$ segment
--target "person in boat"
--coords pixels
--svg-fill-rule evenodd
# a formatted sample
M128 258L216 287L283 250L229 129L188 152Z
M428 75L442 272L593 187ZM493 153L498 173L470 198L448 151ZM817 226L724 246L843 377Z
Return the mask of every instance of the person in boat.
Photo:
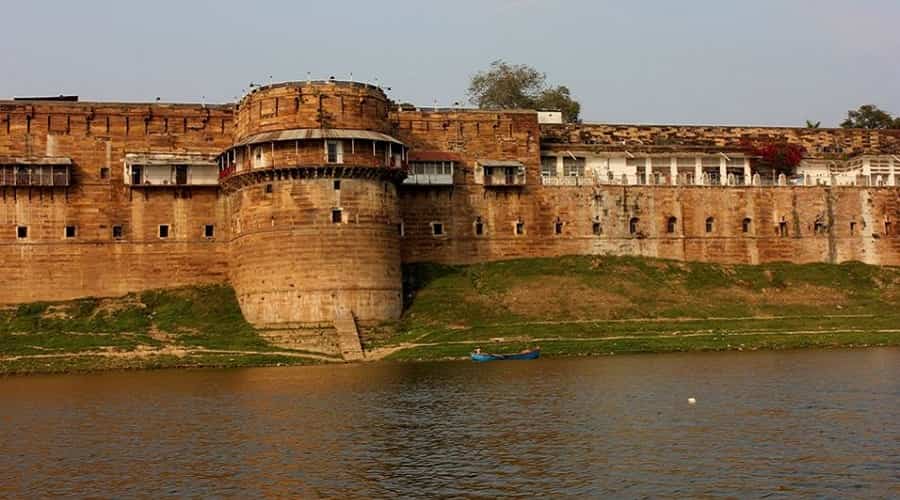
M474 351L475 354L482 354L481 350L480 348L476 348Z

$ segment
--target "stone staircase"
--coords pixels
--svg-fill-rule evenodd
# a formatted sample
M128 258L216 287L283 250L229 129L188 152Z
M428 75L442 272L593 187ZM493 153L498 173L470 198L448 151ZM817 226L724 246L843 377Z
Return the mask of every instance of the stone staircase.
M362 349L359 333L356 321L352 312L347 308L336 306L335 311L334 327L336 331L338 344L341 355L345 361L358 361L364 359L364 353Z

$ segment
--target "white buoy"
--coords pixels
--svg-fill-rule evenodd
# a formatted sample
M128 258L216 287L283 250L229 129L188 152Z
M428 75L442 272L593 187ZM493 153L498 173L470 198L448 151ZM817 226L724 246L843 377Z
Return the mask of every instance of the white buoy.
M696 404L696 399L692 397L688 398L688 402L691 406L692 405Z

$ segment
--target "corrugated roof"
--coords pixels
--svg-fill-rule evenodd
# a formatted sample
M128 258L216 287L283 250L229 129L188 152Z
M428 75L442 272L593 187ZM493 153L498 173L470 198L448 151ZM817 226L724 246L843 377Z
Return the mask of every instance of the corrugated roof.
M386 134L370 131L350 129L293 129L289 130L259 133L246 137L234 146L241 146L258 143L297 140L322 139L353 139L381 141L404 145L402 142Z
M216 162L215 156L202 154L157 153L127 153L124 158L128 164L135 165L192 165L215 166Z
M524 164L518 161L510 160L478 160L479 165L483 167L524 167Z
M67 157L8 157L0 157L0 164L7 165L71 165L72 163L71 159Z

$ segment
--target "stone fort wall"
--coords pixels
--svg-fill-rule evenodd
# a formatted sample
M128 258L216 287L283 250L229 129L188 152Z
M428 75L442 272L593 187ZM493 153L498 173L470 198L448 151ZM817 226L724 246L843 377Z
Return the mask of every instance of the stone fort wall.
M542 152L564 155L579 151L628 153L738 150L747 139L802 143L812 157L827 159L862 154L899 154L899 131L817 130L764 127L705 127L604 125L540 125L531 111L426 110L395 107L376 86L328 82L297 82L260 88L234 106L0 101L0 158L65 158L71 161L69 186L47 187L0 186L0 304L114 295L146 289L213 282L233 283L245 314L255 324L328 323L342 307L366 323L398 317L401 309L401 262L469 263L523 257L586 254L636 255L728 263L861 261L881 265L900 265L900 187L759 186L644 186L608 184L544 185L540 173ZM134 154L201 153L217 157L223 176L217 185L149 187L128 184L124 158ZM455 171L450 185L403 184L403 170L418 157L452 161ZM486 186L478 170L486 162L512 162L525 168L523 185ZM343 142L342 163L329 164L325 140ZM170 236L160 239L159 225L170 226ZM19 226L29 227L26 239L16 233ZM66 226L77 228L75 237L66 237Z

